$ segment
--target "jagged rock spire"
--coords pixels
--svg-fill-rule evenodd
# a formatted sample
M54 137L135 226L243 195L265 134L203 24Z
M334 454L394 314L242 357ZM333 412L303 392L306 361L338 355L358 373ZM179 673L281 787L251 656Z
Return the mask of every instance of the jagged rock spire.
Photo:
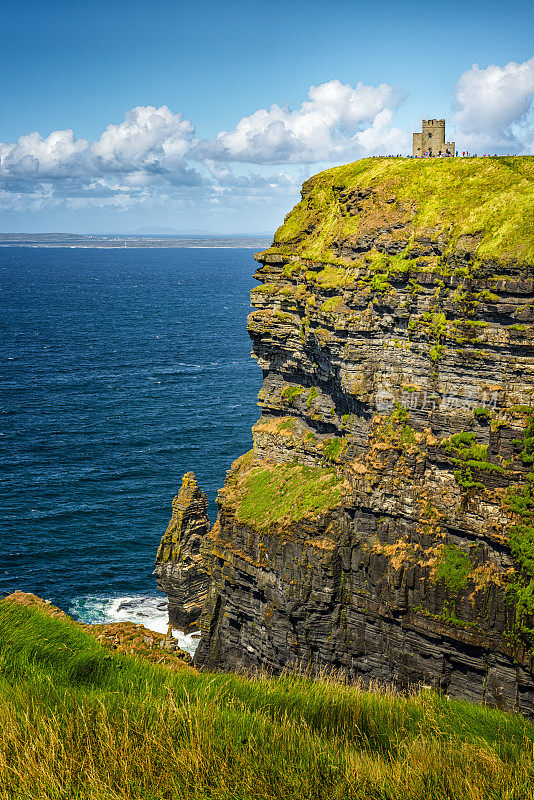
M194 473L188 472L183 476L181 489L172 501L172 516L157 553L154 574L156 576L158 588L167 594L169 602L169 622L173 627L185 630L193 628L198 620L207 591L208 577L203 567L200 549L203 537L210 531L210 524L207 512L207 496L199 489Z

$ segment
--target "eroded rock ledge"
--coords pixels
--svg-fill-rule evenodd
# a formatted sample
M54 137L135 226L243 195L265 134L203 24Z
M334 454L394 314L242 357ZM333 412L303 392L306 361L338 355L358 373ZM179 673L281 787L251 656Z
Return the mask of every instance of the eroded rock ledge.
M202 634L195 663L208 668L268 667L277 672L294 662L313 670L325 666L343 670L351 679L378 680L404 687L423 682L454 696L534 713L533 647L534 573L534 218L534 158L436 162L372 159L322 173L304 184L301 201L286 218L270 249L260 255L248 327L264 381L259 397L262 415L253 429L254 449L235 462L218 497L219 515L213 529L204 535L201 549L210 584L201 619Z

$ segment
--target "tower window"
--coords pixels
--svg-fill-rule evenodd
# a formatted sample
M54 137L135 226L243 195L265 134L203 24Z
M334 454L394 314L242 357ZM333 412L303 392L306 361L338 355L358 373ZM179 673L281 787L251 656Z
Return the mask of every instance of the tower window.
M432 133L430 133L428 135L430 139L432 137Z

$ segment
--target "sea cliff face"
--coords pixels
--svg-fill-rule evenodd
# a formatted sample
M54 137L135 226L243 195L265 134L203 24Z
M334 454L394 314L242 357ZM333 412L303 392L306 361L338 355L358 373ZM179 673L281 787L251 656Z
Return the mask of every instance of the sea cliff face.
M534 605L534 212L534 158L436 161L371 159L324 172L304 183L301 200L276 233L272 247L256 256L259 266L248 327L264 381L259 397L262 415L253 429L254 449L235 462L218 497L219 514L213 529L202 537L202 554L209 577L196 664L209 668L266 667L277 672L294 663L313 670L324 666L342 670L352 679L377 680L403 687L422 682L455 696L534 713L533 651Z

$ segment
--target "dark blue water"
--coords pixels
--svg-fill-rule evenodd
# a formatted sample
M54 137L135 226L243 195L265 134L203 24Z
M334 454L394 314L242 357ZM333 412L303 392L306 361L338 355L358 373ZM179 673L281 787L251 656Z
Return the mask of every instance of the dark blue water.
M171 502L185 471L193 470L210 500L210 514L214 517L216 494L233 459L251 447L251 426L258 416L256 398L262 374L250 357L250 344L245 327L254 263L249 249L38 249L0 248L0 595L18 588L40 594L66 610L101 607L105 599L156 594L152 571L157 545L170 517Z

